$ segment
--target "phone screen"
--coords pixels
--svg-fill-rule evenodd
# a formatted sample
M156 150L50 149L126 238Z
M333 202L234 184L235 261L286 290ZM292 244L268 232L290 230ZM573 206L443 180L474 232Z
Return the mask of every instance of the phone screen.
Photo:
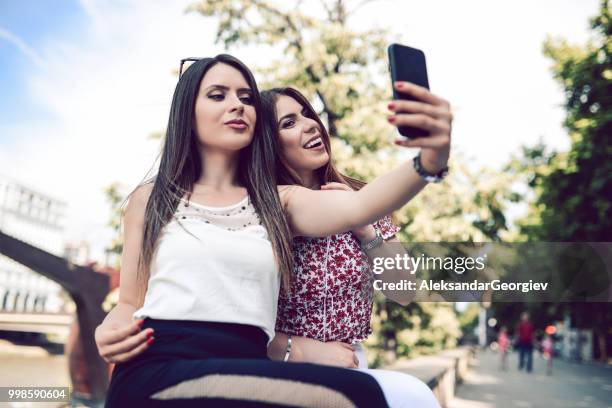
M389 67L391 75L392 84L397 81L407 81L429 89L428 79L424 51L410 47L397 44L392 44L388 47ZM408 138L413 138L426 136L430 133L423 129L407 126L399 126L399 134ZM405 100L418 100L406 94L399 93L393 87L393 98Z

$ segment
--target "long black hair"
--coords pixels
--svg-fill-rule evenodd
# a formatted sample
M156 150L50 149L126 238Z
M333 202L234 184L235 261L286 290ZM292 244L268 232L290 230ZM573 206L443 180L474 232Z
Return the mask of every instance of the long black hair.
M266 127L271 128L274 134L276 154L275 175L278 183L282 185L297 185L304 186L303 182L297 173L292 168L286 160L280 149L280 139L278 127L278 119L276 111L276 103L280 95L291 97L301 105L305 112L305 116L317 122L319 127L322 141L328 155L329 159L327 163L314 172L319 183L324 184L331 182L338 182L349 186L354 190L360 190L366 183L360 180L350 177L339 172L333 162L332 157L331 144L329 135L326 129L318 115L306 97L296 89L289 87L281 87L262 91L261 95L262 101L262 106L266 123Z
M242 73L252 92L253 103L257 116L252 143L248 146L240 150L237 174L237 182L247 189L250 199L268 233L285 288L289 283L292 269L291 236L278 193L274 167L276 138L262 122L262 112L260 95L254 78L250 70L240 61L234 57L226 54L222 54L212 58L205 58L195 62L183 73L178 82L173 96L165 140L162 148L159 168L156 175L143 184L152 183L152 190L146 206L143 237L139 262L138 274L140 281L139 287L145 291L150 273L150 266L159 236L163 228L171 219L176 210L181 197L192 192L194 183L201 177L202 165L198 149L198 137L195 130L195 104L201 81L208 70L219 62L232 66Z

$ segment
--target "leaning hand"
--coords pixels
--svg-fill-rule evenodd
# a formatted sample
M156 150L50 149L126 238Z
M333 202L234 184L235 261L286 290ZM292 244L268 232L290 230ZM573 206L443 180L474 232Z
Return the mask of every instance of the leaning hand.
M313 339L305 338L302 345L303 351L303 361L317 364L330 365L345 368L357 368L359 365L359 361L353 348L350 344L337 341L327 342L323 342Z

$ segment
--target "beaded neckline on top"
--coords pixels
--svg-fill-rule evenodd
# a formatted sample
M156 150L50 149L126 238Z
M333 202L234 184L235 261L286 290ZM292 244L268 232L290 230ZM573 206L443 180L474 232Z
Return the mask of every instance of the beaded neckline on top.
M187 207L192 206L195 208L199 208L205 210L209 212L217 212L224 211L238 207L236 206L244 207L243 210L250 204L249 196L247 195L239 201L233 204L226 206L210 206L202 204L183 198L180 199L183 204Z
M203 222L207 224L211 224L229 231L237 231L251 226L260 224L258 215L250 201L248 195L240 201L229 206L219 207L210 207L181 198L181 201L177 210L176 218L179 220L190 219L195 219Z

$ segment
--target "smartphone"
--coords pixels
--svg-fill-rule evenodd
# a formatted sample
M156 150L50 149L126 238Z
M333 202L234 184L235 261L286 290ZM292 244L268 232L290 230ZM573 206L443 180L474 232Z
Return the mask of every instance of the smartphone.
M391 44L388 48L389 67L392 83L394 99L411 100L418 100L408 95L398 92L393 86L396 81L407 81L429 89L428 79L426 66L425 55L421 50L398 44ZM400 134L410 139L426 136L430 133L426 130L408 126L401 126L398 128Z

